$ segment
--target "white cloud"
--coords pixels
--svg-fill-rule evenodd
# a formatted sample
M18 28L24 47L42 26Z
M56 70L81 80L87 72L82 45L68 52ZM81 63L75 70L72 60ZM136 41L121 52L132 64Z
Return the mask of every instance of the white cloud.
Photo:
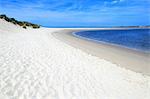
M115 0L111 2L111 4L115 4L119 2L118 0Z
M126 1L124 0L114 0L110 2L107 3L114 4L120 3Z

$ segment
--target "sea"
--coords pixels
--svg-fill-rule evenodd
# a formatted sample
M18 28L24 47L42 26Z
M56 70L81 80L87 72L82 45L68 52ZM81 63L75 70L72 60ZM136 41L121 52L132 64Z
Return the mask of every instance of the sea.
M150 52L150 29L125 29L117 30L119 29L113 30L115 29L111 30L112 29L108 30L108 29L106 30L94 30L82 31L73 33L74 35L84 39L90 40L98 43L107 43L120 46L135 50L136 50L144 52Z

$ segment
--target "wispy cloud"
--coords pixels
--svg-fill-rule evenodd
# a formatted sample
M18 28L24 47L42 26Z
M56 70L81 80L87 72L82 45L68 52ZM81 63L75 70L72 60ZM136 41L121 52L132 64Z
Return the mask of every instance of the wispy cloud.
M15 17L21 20L33 21L34 22L45 25L96 25L103 25L112 24L112 25L123 24L120 22L124 22L124 24L150 24L149 20L148 20L150 16L149 12L150 6L149 8L150 1L148 0L29 0L1 0L0 3L0 13L4 13L9 15L10 16ZM141 17L144 20L140 20Z

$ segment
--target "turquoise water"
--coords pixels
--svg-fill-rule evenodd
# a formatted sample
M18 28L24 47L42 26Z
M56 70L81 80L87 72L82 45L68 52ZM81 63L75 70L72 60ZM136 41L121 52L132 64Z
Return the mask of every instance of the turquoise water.
M113 44L118 45L119 45L130 48L135 50L135 49L137 50L149 52L150 50L150 29L127 29L123 30L100 30L84 31L76 32L75 35L77 35L77 36L85 38L99 42L104 42Z

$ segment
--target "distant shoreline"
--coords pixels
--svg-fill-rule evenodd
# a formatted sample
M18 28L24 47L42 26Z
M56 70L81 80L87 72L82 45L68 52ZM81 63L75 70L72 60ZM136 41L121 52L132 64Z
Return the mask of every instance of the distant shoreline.
M148 29L150 29L150 25L138 25L140 26L136 25L130 26L132 25L126 26L45 26L47 25L43 26L43 27L50 28L87 28L85 29L92 28L103 28L107 29L108 28L109 29L110 28L114 29L112 28L125 28L138 29L145 29L143 28Z
M76 29L80 28L84 28L88 29L89 28L93 28L91 29L95 28L99 29L100 28L107 28L105 29L109 28L107 29L111 28L113 29L114 28L122 28L127 29L125 28L132 29L150 29L150 26L136 26L138 27L134 26L111 26L113 27L109 26L44 26L42 27L51 28L78 28Z
M133 71L142 73L148 75L150 75L150 67L148 66L149 58L148 60L149 54L150 53L145 53L125 48L112 45L104 43L97 43L93 42L83 39L77 37L72 34L74 32L89 30L96 30L98 29L96 28L93 29L89 28L79 28L75 29L71 28L73 29L65 29L61 31L56 32L52 34L54 37L76 48L78 48L90 54L98 57L109 61L127 69L133 70ZM105 28L100 28L97 30L102 30L107 29ZM124 29L122 28L113 28L114 29ZM108 29L113 29L111 28L107 28Z

